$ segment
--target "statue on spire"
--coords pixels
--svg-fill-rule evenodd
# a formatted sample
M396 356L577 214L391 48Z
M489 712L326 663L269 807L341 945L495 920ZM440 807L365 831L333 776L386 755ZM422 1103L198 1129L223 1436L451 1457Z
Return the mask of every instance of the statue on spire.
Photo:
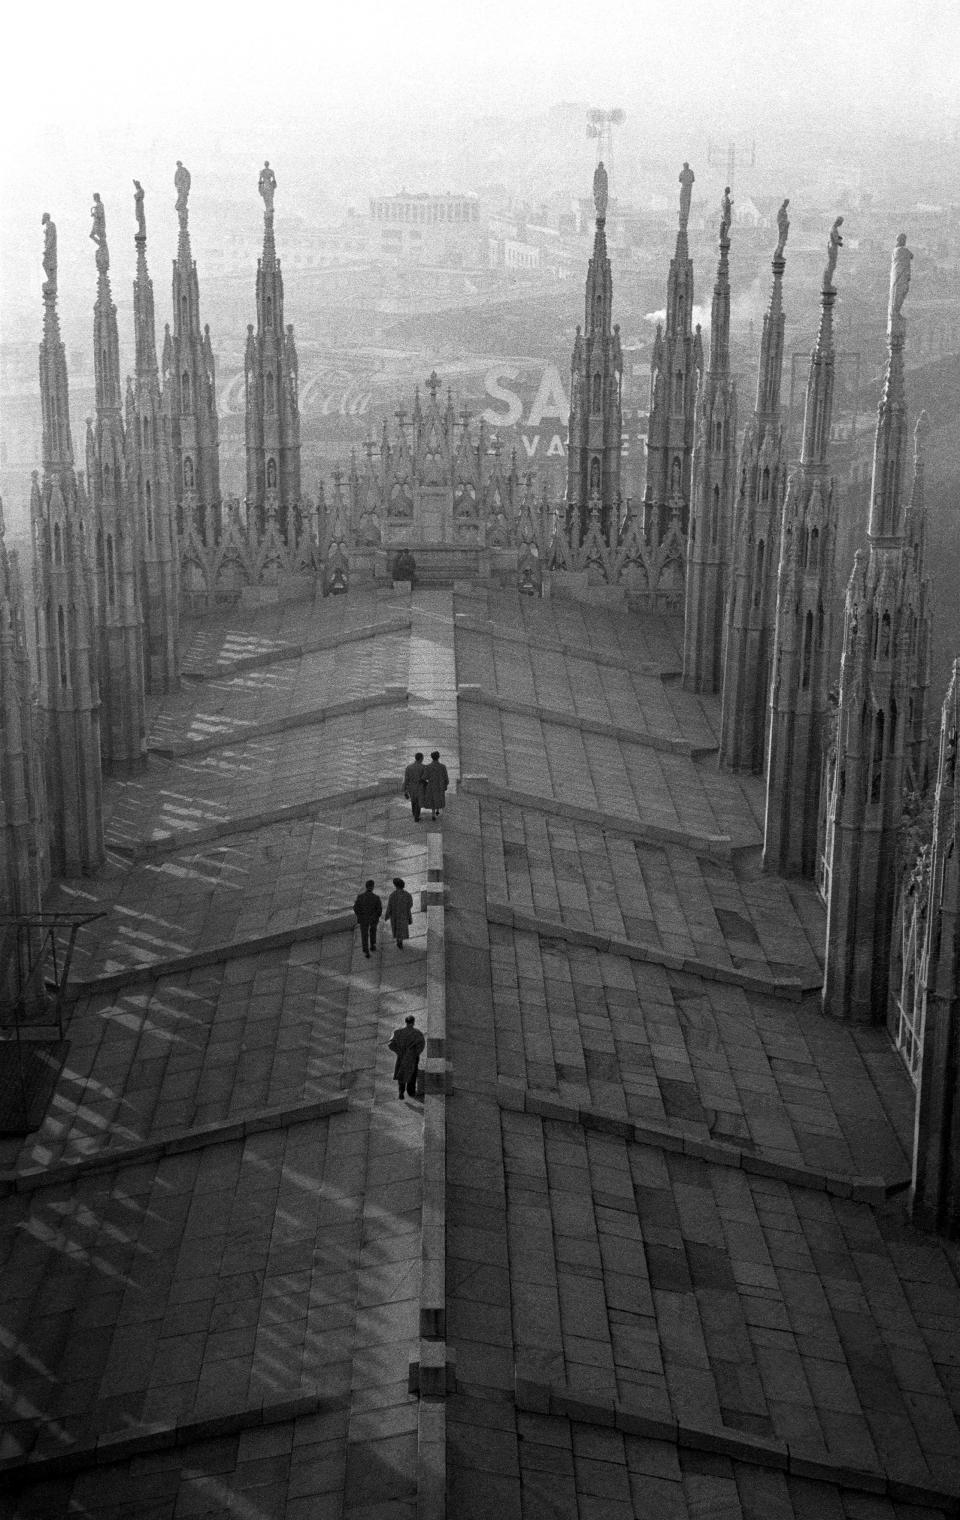
M603 221L606 216L608 197L608 175L601 159L596 166L593 181L593 193L597 217L597 221Z
M42 225L44 229L44 250L42 260L43 269L46 277L42 289L45 298L55 299L57 292L57 237L56 226L47 211L42 214Z
M105 210L98 192L93 192L93 204L91 208L92 226L89 236L100 248L106 241L105 217Z
M687 161L684 161L683 167L679 176L679 181L681 186L679 220L680 228L686 230L689 216L692 194L692 188L695 177Z
M107 243L105 217L105 209L99 193L94 192L91 210L92 225L89 237L96 243L96 267L101 274L106 274L109 267L109 253Z
M888 333L891 337L902 336L905 328L905 320L902 316L901 308L908 292L911 278L911 266L913 255L906 245L906 234L901 232L897 237L891 263L888 321Z
M274 196L277 183L275 174L270 166L269 161L265 161L263 169L259 172L258 191L264 201L266 213L272 216L274 208Z
M822 289L826 291L834 291L833 278L836 268L839 249L843 246L843 239L839 229L843 223L844 219L842 215L836 218L829 235L827 249L827 263L823 274Z
M789 219L787 211L789 204L789 198L785 198L777 213L778 241L773 258L782 261L789 231Z
M146 239L146 229L144 209L144 191L140 182L135 178L133 182L135 189L135 213L138 231L136 237Z
M721 215L719 233L719 243L729 243L729 235L732 222L732 200L730 194L730 186L725 186L721 201Z
M177 196L175 206L182 223L185 222L188 206L188 199L191 183L191 175L182 162L178 159L174 180Z

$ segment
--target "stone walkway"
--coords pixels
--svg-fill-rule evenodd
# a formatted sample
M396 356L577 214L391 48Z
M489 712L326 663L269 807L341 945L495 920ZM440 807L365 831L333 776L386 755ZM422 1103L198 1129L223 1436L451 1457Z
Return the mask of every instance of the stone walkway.
M235 660L271 661L199 682L153 714L153 737L168 746L218 735L228 742L203 757L152 762L145 776L107 785L111 859L95 880L64 884L57 905L103 906L107 915L81 941L74 970L82 993L70 1010L69 1051L45 1123L26 1142L0 1145L0 1158L20 1186L1 1200L4 1423L0 1514L326 1516L415 1515L421 1448L418 1401L407 1389L420 1338L423 1102L398 1101L386 1040L409 1011L428 1029L426 916L416 911L412 938L401 954L385 932L370 962L343 916L369 873L386 898L392 874L402 874L417 903L427 879L427 822L417 828L399 791L401 770L415 748L441 747L456 781L456 708L449 592L409 599L377 594L203 628L184 663L213 670ZM130 844L212 819L245 826L240 834L138 860ZM245 727L340 701L349 691L359 711L273 736L244 739ZM316 803L312 816L260 825L277 798ZM390 795L350 802L369 776L390 778ZM403 692L391 707L364 705L391 683ZM223 952L216 964L176 966L214 945ZM332 649L290 657L288 647L334 641ZM262 950L263 935L293 934L292 942ZM109 992L95 990L96 978L114 974ZM78 1475L57 1475L66 1458Z
M447 1138L448 1339L457 1356L457 1393L447 1400L450 1509L459 1519L630 1516L905 1520L959 1512L960 1300L956 1251L911 1229L903 1216L914 1096L883 1031L855 1030L824 1020L815 997L776 997L786 982L815 982L822 947L823 911L806 885L758 879L752 849L762 821L760 784L676 751L714 731L718 706L616 660L675 661L662 624L495 595L457 599L463 769L472 775L444 822L449 883L447 1046L454 1074ZM529 650L514 636L520 624L539 641Z
M810 887L758 876L762 786L716 768L717 702L681 690L677 622L475 589L398 595L385 591L213 619L192 634L184 690L152 713L149 771L107 787L110 858L96 878L62 884L56 905L104 909L79 942L66 1059L44 1124L23 1142L0 1142L0 1516L145 1520L240 1516L244 1520L631 1520L933 1520L960 1512L960 1299L955 1249L911 1230L904 1216L914 1095L885 1034L833 1024L817 1012L824 912ZM367 874L385 891L399 873L416 898L413 940L364 960L348 908ZM413 824L398 778L415 749L440 749L456 789L441 824ZM423 1100L398 1102L386 1040L409 1011L427 1034Z

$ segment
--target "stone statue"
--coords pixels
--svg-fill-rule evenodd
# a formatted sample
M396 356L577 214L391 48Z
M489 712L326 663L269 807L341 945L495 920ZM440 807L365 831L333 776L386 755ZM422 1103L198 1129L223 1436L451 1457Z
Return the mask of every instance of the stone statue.
M605 220L608 198L608 175L601 159L597 164L593 180L593 193L598 220Z
M186 216L191 182L191 175L182 162L178 160L174 180L177 196L175 208L182 218Z
M56 227L48 212L44 212L42 216L42 225L44 229L44 250L42 260L43 269L46 277L43 286L43 295L55 297L57 292L57 238Z
M839 230L844 220L843 216L838 216L835 221L830 231L827 248L827 262L824 272L822 286L823 290L834 290L833 279L836 268L839 249L843 246L843 239Z
M679 176L679 181L681 186L679 220L681 229L686 229L689 216L692 194L692 188L695 177L687 161L684 161L683 167Z
M778 240L774 256L775 259L782 259L789 230L789 218L787 212L789 199L785 198L777 213Z
M136 236L146 238L146 230L144 210L144 191L140 182L134 178L135 194L135 213L138 231Z
M103 245L106 239L105 218L105 209L102 203L99 193L94 192L93 199L94 203L90 210L93 222L89 236L99 247Z
M270 166L269 161L265 161L264 166L259 175L258 190L264 201L266 212L272 215L274 208L274 196L277 184L276 177Z
M720 242L728 242L732 220L732 201L730 195L730 186L725 186L721 202L721 215L719 235Z
M906 234L901 232L897 237L892 259L891 268L888 319L888 329L891 334L903 330L904 320L901 313L901 309L909 289L913 255L906 245Z

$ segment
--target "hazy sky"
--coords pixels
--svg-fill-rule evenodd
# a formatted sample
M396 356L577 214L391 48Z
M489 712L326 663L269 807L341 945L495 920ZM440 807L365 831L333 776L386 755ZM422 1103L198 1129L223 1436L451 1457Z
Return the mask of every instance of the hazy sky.
M48 122L70 122L72 134L119 130L127 140L173 128L185 136L220 124L254 132L290 115L416 118L441 112L537 108L567 98L630 103L651 88L680 115L723 104L754 106L791 97L856 115L875 108L910 119L956 102L960 28L953 0L660 0L471 0L352 0L271 6L175 0L145 7L115 0L23 2L4 19L6 70L2 107L15 129L7 135L30 158L32 136Z
M812 163L826 150L842 164L855 141L923 130L941 133L959 118L960 9L954 0L594 0L349 0L268 6L171 0L145 7L111 1L20 0L3 22L7 72L0 96L5 149L1 166L0 319L40 282L40 212L49 208L60 229L62 290L92 279L89 209L93 189L103 193L118 278L132 258L132 176L145 183L153 268L162 272L173 252L172 174L178 156L195 172L191 216L197 246L210 245L218 198L206 194L215 175L220 198L250 199L252 248L260 234L255 173L266 155L277 166L281 213L316 191L364 208L368 194L401 188L463 189L436 181L430 151L468 133L470 118L482 113L525 117L567 100L627 110L622 153L639 157L646 147L695 162L700 193L714 193L704 161L707 134L744 143L755 133L769 165L778 142L802 153L809 132ZM584 163L569 166L589 183L593 149L577 136ZM676 194L672 171L664 188Z

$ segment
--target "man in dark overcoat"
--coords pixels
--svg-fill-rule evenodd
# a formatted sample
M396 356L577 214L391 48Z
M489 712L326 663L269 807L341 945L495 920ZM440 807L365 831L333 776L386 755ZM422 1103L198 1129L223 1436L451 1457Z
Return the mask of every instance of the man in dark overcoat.
M424 767L424 776L425 792L423 806L430 808L435 820L445 804L445 794L449 784L449 778L446 766L440 762L440 751L433 751L431 755L431 762Z
M394 888L387 901L386 920L390 925L398 947L402 951L404 941L409 935L412 922L413 900L411 894L405 890L405 881L401 878L393 878Z
M404 1098L405 1093L411 1097L415 1097L420 1054L426 1045L423 1033L415 1027L415 1019L413 1015L407 1015L404 1026L395 1030L387 1048L396 1054L394 1078L398 1083L400 1100Z
M403 794L410 802L414 821L419 822L423 803L424 791L424 775L425 769L422 752L417 752L412 762L405 767L403 782Z
M381 898L374 891L374 880L366 880L364 891L357 896L354 905L354 912L360 928L363 954L370 959L370 951L376 949L377 927L383 910Z

